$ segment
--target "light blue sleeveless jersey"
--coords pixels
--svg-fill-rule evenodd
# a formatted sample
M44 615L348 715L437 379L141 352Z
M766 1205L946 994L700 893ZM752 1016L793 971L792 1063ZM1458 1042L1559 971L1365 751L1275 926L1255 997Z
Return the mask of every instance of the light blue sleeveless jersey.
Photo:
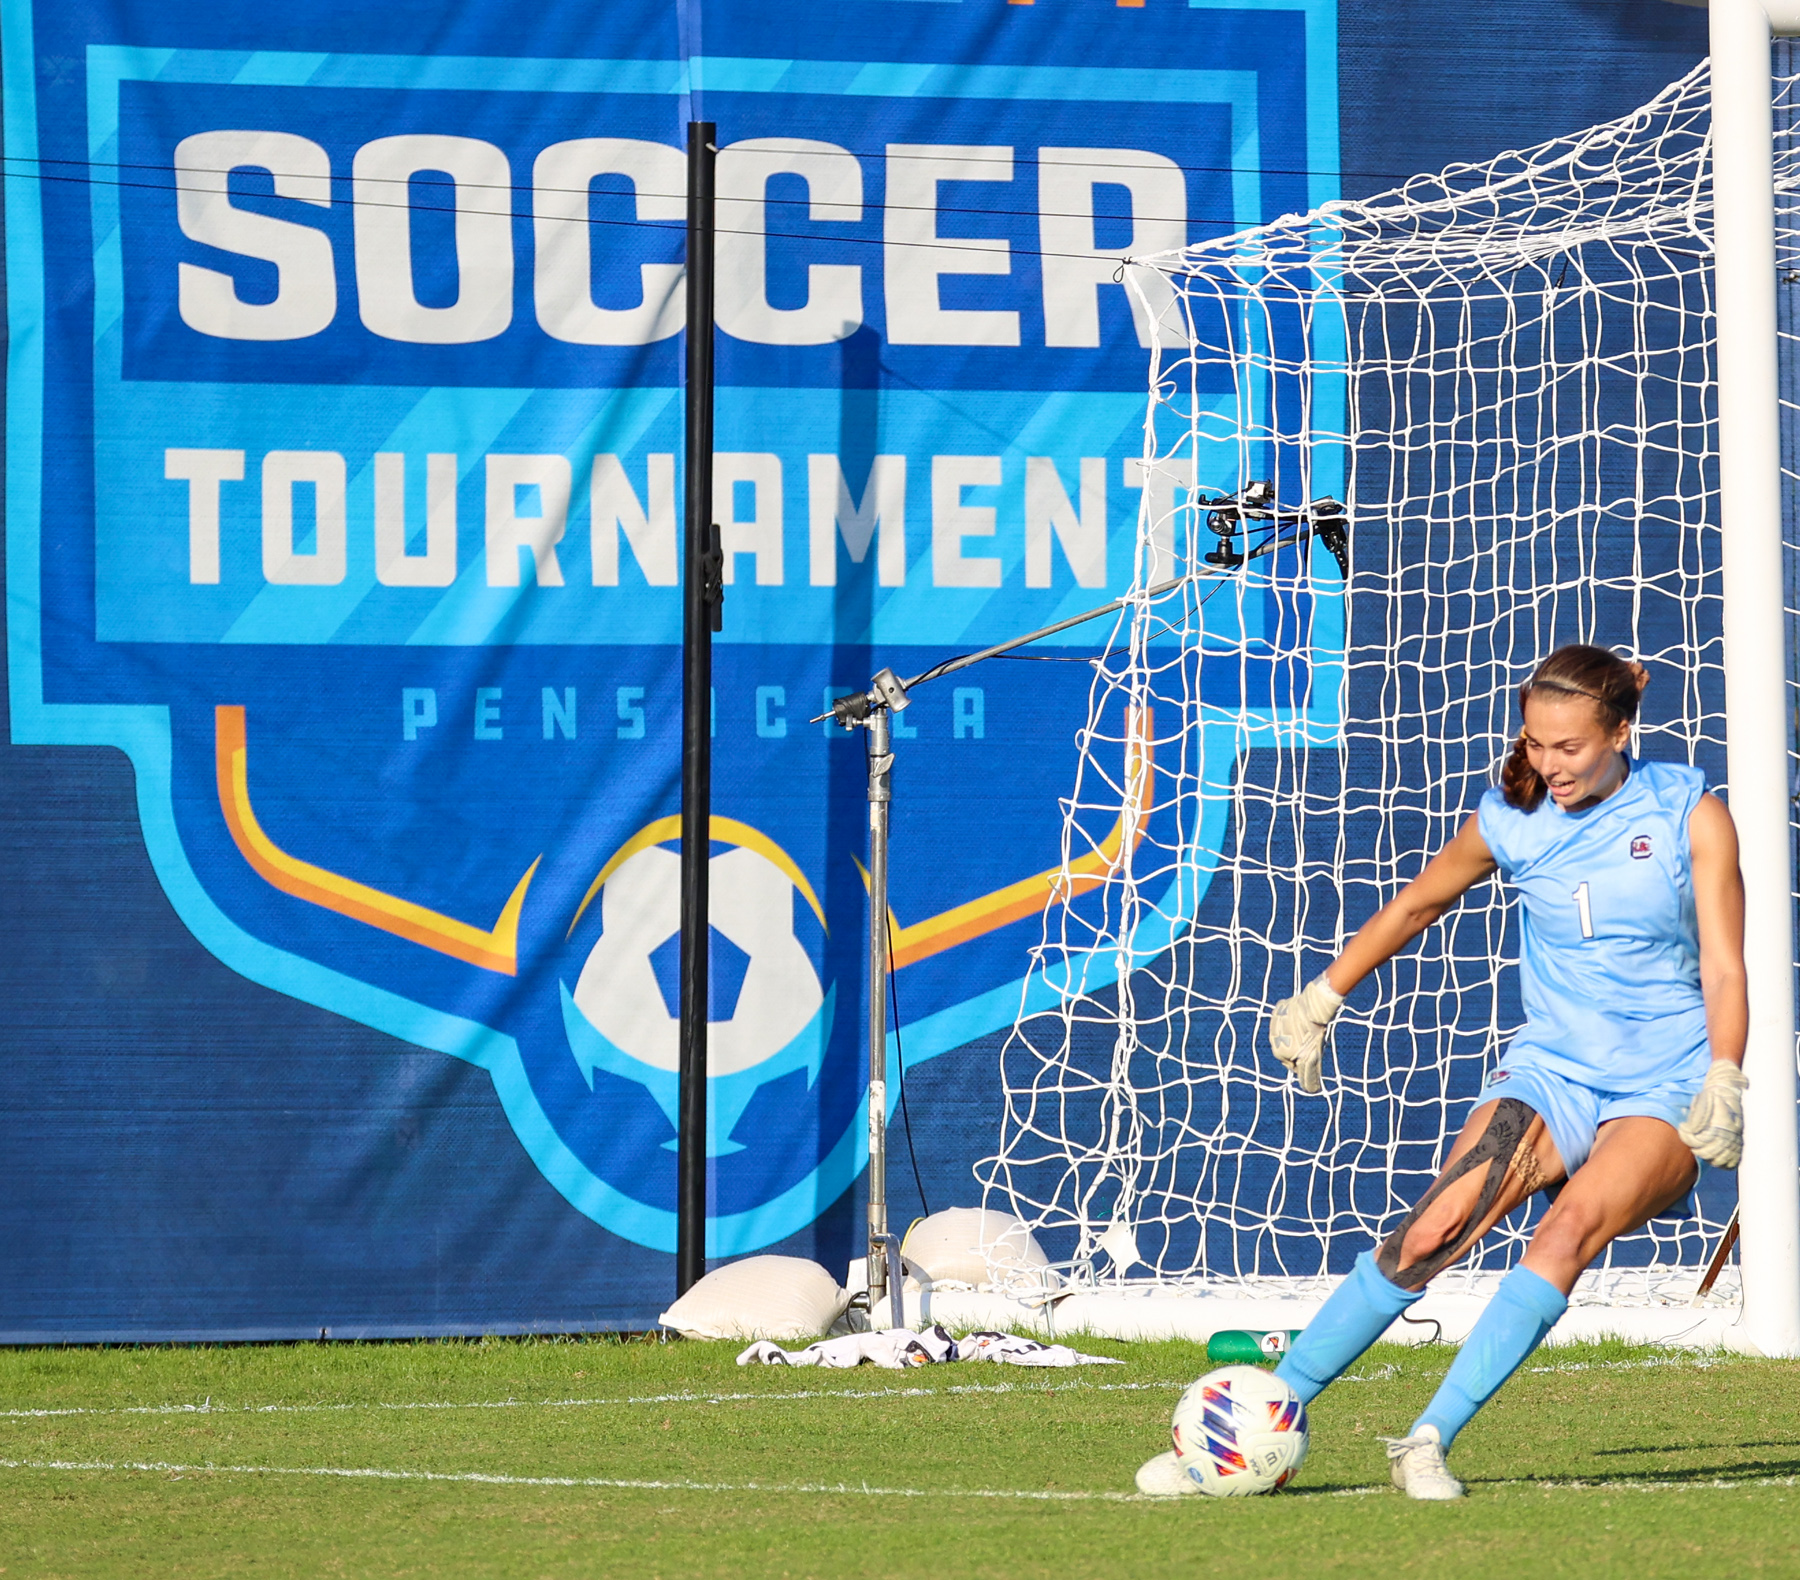
M1687 766L1633 760L1625 783L1608 799L1579 813L1564 813L1548 798L1532 813L1509 807L1499 789L1488 790L1478 809L1479 830L1503 876L1517 886L1522 900L1522 998L1528 1021L1505 1054L1505 1064L1532 1063L1604 1092L1629 1092L1704 1073L1709 1060L1688 832L1688 819L1706 788L1701 770Z

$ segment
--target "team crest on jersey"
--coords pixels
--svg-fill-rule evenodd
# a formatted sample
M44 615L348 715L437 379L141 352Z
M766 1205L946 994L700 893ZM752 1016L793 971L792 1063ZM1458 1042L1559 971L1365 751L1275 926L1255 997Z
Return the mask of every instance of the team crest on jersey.
M1633 860L1642 860L1649 859L1652 854L1652 842L1650 836L1646 835L1633 836L1630 842L1630 855Z

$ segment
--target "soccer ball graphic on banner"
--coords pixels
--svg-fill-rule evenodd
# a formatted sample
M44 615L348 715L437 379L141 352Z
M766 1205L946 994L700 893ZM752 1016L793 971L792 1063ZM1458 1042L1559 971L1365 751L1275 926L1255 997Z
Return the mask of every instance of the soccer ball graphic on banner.
M1188 1387L1174 1409L1171 1429L1177 1464L1198 1492L1217 1497L1249 1496L1278 1490L1292 1480L1302 1465L1308 1448L1308 1423L1304 1404L1290 1386L1271 1373L1253 1365L1231 1365L1211 1371Z
M708 1064L709 1156L741 1151L730 1133L760 1086L801 1068L816 1082L830 1031L836 991L826 988L796 929L796 909L804 904L823 922L816 896L779 847L759 838L710 857L713 992ZM564 1024L574 1058L591 1085L596 1068L640 1084L676 1125L679 1054L673 968L680 925L680 866L677 851L659 843L632 853L607 876L601 889L602 932L587 957L571 992L563 988Z

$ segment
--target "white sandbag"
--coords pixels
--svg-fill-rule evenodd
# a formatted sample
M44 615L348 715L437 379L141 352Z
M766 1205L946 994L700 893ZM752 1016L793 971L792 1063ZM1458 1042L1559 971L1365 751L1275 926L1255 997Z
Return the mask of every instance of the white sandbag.
M977 1208L951 1208L931 1215L915 1224L904 1238L903 1256L910 1265L935 1283L958 1282L974 1286L1013 1282L1026 1277L1047 1278L1048 1258L1025 1223L1004 1212Z
M665 1326L693 1339L767 1339L790 1341L825 1333L847 1308L849 1296L820 1264L801 1258L761 1254L710 1271L658 1319Z

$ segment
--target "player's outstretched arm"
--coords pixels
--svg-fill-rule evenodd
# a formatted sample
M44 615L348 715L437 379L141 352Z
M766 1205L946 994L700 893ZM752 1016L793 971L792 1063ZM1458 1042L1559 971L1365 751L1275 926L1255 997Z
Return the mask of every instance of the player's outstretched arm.
M1343 996L1450 910L1470 888L1492 876L1498 867L1480 832L1478 818L1471 815L1448 844L1430 860L1421 873L1361 927L1325 974L1333 991Z
M1321 1067L1324 1034L1347 994L1364 978L1440 918L1469 889L1496 871L1496 864L1479 831L1478 820L1471 816L1452 840L1397 896L1366 922L1331 966L1297 995L1279 1003L1270 1015L1269 1034L1272 1055L1294 1073L1303 1092L1316 1093L1322 1089Z
M1743 959L1744 897L1735 827L1726 807L1712 795L1702 796L1689 821L1690 854L1700 949L1700 973L1713 1064L1678 1133L1701 1160L1732 1170L1742 1161L1743 1093L1748 1084L1741 1070L1748 1030L1747 977Z

